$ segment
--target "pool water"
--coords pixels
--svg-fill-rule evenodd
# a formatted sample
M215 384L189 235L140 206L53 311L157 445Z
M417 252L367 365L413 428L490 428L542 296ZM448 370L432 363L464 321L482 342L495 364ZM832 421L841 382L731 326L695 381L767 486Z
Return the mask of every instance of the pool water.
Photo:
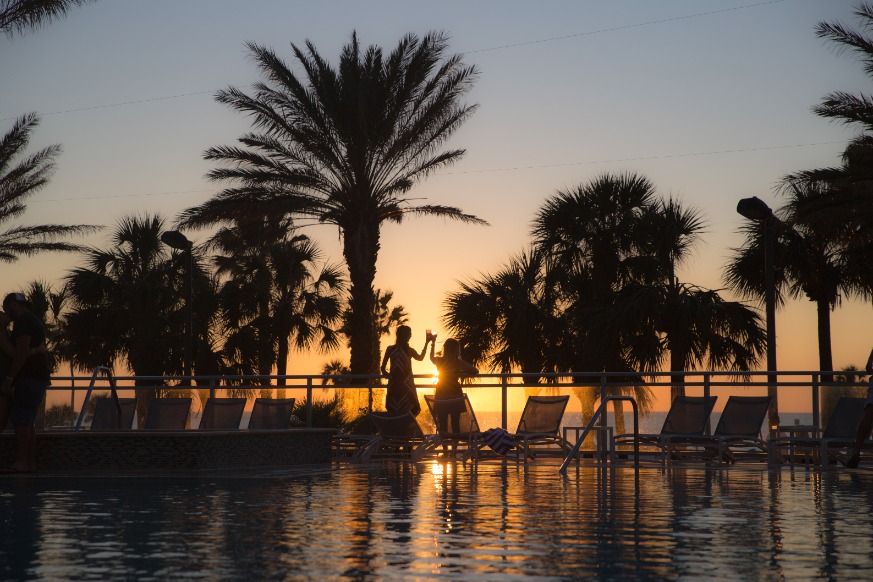
M630 468L571 467L566 478L559 475L553 462L537 462L527 466L490 460L476 465L404 464L319 467L264 475L197 478L171 477L73 477L43 476L0 478L0 580L137 579L280 580L371 579L566 580L593 577L606 580L720 579L753 580L870 579L873 563L873 474L859 471L824 473L793 469L772 472L756 469L642 468L638 475Z

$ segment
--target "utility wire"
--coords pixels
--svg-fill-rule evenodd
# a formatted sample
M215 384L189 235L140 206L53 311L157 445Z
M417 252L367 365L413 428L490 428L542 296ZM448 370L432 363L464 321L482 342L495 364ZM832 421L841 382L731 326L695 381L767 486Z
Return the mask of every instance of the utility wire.
M771 0L769 1L723 9L674 17L634 24L613 27L578 33L530 41L504 45L488 48L469 51L463 54L472 54L531 45L587 36L636 28L678 21L745 9L780 3L787 0Z
M623 162L653 160L739 153L797 148L839 144L843 145L850 143L844 140L834 141L772 146L768 146L701 152L644 156L603 160L509 167L488 169L445 172L439 172L435 175L452 175L503 172L548 168L567 167ZM59 202L153 196L189 194L208 192L213 192L217 189L202 189L198 190L171 191L133 194L61 198L28 201L28 205L44 202Z
M510 44L487 48L468 51L462 54L473 54L544 43L599 34L655 25L712 15L785 2L787 0L769 0L769 1L722 9L633 24L595 30L549 38ZM214 94L216 90L208 90L115 103L81 107L39 114L43 116L47 116L140 104L206 94ZM0 122L17 119L17 117L0 118Z
M844 140L835 141L785 145L755 147L725 150L715 150L711 151L676 154L670 154L623 158L604 160L550 164L476 170L449 172L443 172L447 174L466 174L511 171L530 169L534 169L577 166L610 163L692 157L736 153L785 149L840 144L845 145L851 142Z

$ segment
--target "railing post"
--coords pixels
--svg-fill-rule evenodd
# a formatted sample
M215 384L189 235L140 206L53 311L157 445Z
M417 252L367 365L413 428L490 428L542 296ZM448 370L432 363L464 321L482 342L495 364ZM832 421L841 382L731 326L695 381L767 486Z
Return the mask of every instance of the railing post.
M820 405L819 374L812 374L812 405L813 425L817 432L821 426L820 419Z
M367 412L372 414L373 408L373 381L372 377L368 377L367 383L368 385L368 408Z
M307 428L312 428L312 378L311 376L307 378L306 395L307 402L306 413L306 424Z
M600 399L602 410L602 414L599 420L600 429L605 429L608 425L608 407L606 406L607 398L607 389L606 385L607 381L607 377L602 374L601 379ZM607 453L607 449L601 438L598 438L598 451L602 458ZM604 434L604 430L600 430L600 435Z
M508 385L507 378L506 374L501 374L502 405L502 414L501 427L505 430L507 430L508 422L508 410L507 412L508 404Z
M710 373L705 373L703 377L703 392L704 402L707 403L710 397L711 388L710 379ZM708 417L705 428L705 435L711 435L711 422Z

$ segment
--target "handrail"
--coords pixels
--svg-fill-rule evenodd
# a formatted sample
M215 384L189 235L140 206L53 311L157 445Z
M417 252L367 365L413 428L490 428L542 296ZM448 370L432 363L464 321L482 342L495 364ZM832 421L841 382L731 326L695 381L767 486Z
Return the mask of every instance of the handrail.
M111 396L116 406L117 412L117 428L122 429L122 411L116 388L115 379L110 368L99 366L94 369L75 427L76 431L80 430L83 421L87 411L87 406L97 377L100 372L105 372L111 388Z
M590 420L571 451L563 462L559 470L560 474L566 474L567 468L572 459L576 456L585 439L596 423L603 415L609 402L612 401L629 401L633 409L634 459L635 457L635 469L639 470L639 436L638 413L637 403L633 397L627 396L608 396L602 400L601 404L592 416Z

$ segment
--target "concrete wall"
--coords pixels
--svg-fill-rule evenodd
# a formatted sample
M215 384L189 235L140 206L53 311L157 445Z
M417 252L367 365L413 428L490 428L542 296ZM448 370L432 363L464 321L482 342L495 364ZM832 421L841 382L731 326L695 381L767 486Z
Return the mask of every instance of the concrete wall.
M296 465L329 463L331 456L331 437L336 431L332 429L288 429L268 431L94 431L41 431L37 433L37 463L40 472L65 472L144 473L159 472L198 473L225 470L264 468L278 468ZM14 435L7 432L0 435L0 466L11 462L14 455Z

